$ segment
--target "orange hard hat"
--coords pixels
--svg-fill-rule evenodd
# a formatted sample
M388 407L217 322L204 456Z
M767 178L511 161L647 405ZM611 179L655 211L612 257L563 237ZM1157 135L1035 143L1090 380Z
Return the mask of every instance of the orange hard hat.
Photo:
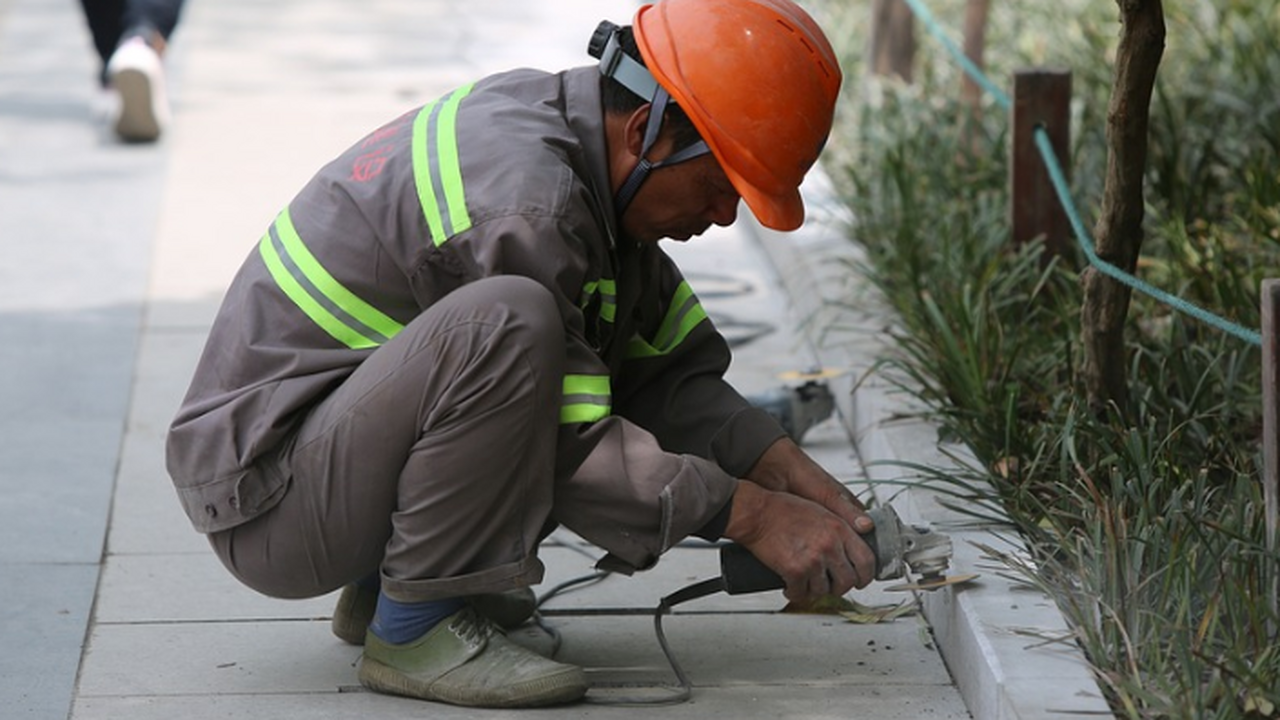
M819 26L804 10L790 0L664 0L640 8L633 21L633 33L647 69L689 117L756 218L766 227L789 231L801 226L805 213L798 186L817 159L829 133L842 76L832 48Z

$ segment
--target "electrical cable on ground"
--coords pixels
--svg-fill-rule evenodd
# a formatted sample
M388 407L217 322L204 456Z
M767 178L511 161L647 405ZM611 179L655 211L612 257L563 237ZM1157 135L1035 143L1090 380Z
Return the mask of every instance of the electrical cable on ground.
M602 705L637 706L672 705L688 701L692 694L692 684L670 647L662 625L662 619L676 605L722 591L725 587L723 578L717 577L692 584L662 598L653 613L655 634L661 649L677 681L677 687L670 696L646 697L628 695L604 698L587 696L585 702ZM546 601L566 591L602 581L612 573L605 571L598 571L593 573L568 580L553 587L537 599L536 607L540 608ZM549 656L554 658L561 647L562 637L559 631L547 623L539 611L535 610L533 620L538 627L552 639L552 648Z
M587 585L602 581L610 574L606 571L599 571L563 582L553 587L537 599L532 619L537 626L552 639L552 647L549 655L553 658L557 655L562 644L562 637L558 630L546 622L544 617L539 610L544 603L564 591L573 588Z

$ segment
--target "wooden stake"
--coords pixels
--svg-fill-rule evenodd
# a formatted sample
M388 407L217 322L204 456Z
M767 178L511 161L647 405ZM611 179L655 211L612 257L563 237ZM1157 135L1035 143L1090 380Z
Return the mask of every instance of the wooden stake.
M1053 188L1044 160L1035 144L1035 129L1042 126L1049 137L1059 164L1069 179L1071 72L1040 69L1029 69L1015 72L1012 102L1010 184L1012 241L1018 245L1044 236L1046 255L1060 255L1068 245L1071 229L1067 215Z
M1262 339L1263 443L1263 484L1267 550L1272 553L1276 552L1277 524L1280 519L1280 393L1280 345L1280 279L1263 280L1261 296ZM1280 613L1280 569L1273 567L1270 576L1270 598L1273 617Z

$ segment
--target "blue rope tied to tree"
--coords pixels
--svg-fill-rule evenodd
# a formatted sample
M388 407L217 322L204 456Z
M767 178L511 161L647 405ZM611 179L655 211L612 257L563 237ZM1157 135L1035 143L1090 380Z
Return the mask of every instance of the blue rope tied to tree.
M1078 243L1090 264L1106 275L1179 311L1258 347L1262 344L1261 333L1218 316L1190 302L1157 288L1099 257L1070 194L1070 190L1047 133L1043 127L1036 127L1034 134L1034 141L1044 161L1059 200L1067 214ZM928 32L938 40L972 79L994 98L999 106L1007 111L1013 106L1010 96L993 83L987 75L971 61L947 35L922 0L904 0L914 13L925 25Z

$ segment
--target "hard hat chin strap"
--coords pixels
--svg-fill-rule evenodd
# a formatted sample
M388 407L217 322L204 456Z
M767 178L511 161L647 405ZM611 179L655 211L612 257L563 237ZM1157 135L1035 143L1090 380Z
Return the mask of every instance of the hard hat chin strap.
M639 160L615 195L614 204L617 215L621 217L648 176L654 170L690 160L710 152L705 141L700 140L677 151L656 163L649 161L648 155L660 132L665 111L670 99L668 93L659 86L655 91L651 104Z
M615 79L636 95L650 100L650 109L639 161L615 195L614 202L616 214L621 217L652 170L691 160L711 151L703 139L680 149L658 163L651 163L647 157L660 132L670 96L645 67L623 51L617 39L617 27L606 21L601 23L589 47L590 54L599 57L601 75Z

